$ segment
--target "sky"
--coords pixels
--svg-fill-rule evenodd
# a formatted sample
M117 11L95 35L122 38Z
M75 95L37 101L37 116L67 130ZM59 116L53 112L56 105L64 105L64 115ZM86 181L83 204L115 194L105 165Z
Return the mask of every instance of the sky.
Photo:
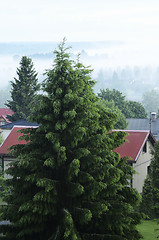
M142 61L155 63L159 62L159 0L79 0L18 0L7 0L3 1L0 1L0 42L8 42L53 41L60 42L65 37L69 42L74 41L120 41L124 42L124 47L111 49L112 55L116 53L116 50L119 57L125 55L125 63L128 61L135 61L142 63ZM100 50L104 52L108 50L102 49Z
M159 0L79 0L24 0L6 0L0 2L0 27L1 33L0 42L17 41L60 41L64 36L70 41L86 41L109 40L119 40L141 42L145 41L156 44L159 42Z

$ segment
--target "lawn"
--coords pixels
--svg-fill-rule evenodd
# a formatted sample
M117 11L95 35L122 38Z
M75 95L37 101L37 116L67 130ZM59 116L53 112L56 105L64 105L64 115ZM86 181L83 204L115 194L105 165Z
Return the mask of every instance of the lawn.
M138 231L142 234L143 238L143 240L157 240L157 236L159 236L159 220L145 220L144 222L143 220L141 224L137 226Z

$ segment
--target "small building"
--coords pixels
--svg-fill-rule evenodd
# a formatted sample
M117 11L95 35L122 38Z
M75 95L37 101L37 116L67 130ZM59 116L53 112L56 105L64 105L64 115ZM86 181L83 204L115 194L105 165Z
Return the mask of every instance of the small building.
M144 181L149 171L150 167L151 159L152 157L151 152L153 148L156 141L156 140L150 131L132 130L122 130L128 134L125 138L126 140L123 145L122 145L115 150L117 152L120 154L120 157L128 157L128 163L132 166L136 173L133 175L133 179L131 183L131 186L136 189L139 193L142 193L142 189L144 184ZM123 131L121 130L113 130L116 131Z
M11 154L10 150L9 149L11 146L19 144L26 144L26 141L24 140L20 140L19 137L20 137L24 134L19 131L26 128L31 128L36 127L38 126L14 126L7 137L6 138L3 142L0 147L0 155L2 166L2 171L4 171L8 168L8 164L14 161L15 161L15 156ZM8 177L7 175L4 177Z
M142 192L143 184L149 170L150 165L152 156L151 154L151 150L152 150L156 141L156 139L155 139L150 131L128 130L112 130L115 131L123 131L127 133L127 135L125 138L126 141L121 146L114 150L120 154L120 157L127 157L128 159L128 163L132 166L136 173L133 175L133 179L131 183L131 186L137 190L140 194ZM19 130L27 128L36 128L39 126L13 126L9 134L1 145L0 148L0 156L2 163L2 167L3 171L7 169L7 165L13 161L15 161L15 156L14 156L9 152L9 148L13 145L22 144L26 144L26 140L19 140L19 137L23 135L22 134Z
M2 137L3 140L5 140L10 133L13 127L16 126L22 126L27 127L29 126L36 127L40 125L35 122L31 123L33 122L29 122L25 119L20 119L22 120L16 120L18 121L11 122L2 126L0 126L0 133Z
M150 118L148 119L142 119L132 118L126 119L126 120L128 124L128 130L147 130L151 131L153 135L156 139L157 140L159 140L159 118L157 118L157 114L155 112L151 112L150 114Z
M11 110L7 108L0 108L0 126L4 125L8 123L9 123L11 122L7 119L7 115L11 116L14 112Z

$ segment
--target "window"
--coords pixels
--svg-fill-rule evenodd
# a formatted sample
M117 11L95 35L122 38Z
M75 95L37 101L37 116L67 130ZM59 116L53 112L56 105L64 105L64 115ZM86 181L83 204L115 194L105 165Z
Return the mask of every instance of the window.
M142 151L144 152L142 153L146 153L147 151L147 142L145 142L144 146Z
M148 166L147 169L147 174L150 174L150 166Z

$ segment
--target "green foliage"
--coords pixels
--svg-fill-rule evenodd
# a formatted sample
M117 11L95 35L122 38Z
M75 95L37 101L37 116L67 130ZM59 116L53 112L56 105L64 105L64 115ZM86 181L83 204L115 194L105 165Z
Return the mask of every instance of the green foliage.
M143 107L141 103L134 101L127 101L128 108L131 114L130 114L129 118L147 118L147 112L146 112L144 107Z
M98 92L98 96L102 99L108 101L113 101L116 108L117 106L121 111L123 115L124 113L125 118L146 118L147 116L147 114L144 108L141 104L141 103L133 101L128 101L126 100L124 95L119 91L114 89L112 90L111 90L107 88L105 91L103 88L99 94ZM117 113L120 115L121 117L121 113Z
M125 129L127 128L127 124L126 119L124 115L121 111L117 106L115 108L114 103L113 101L103 100L99 100L97 104L101 104L106 108L108 109L106 110L111 112L109 113L115 113L116 115L116 123L114 125L114 129Z
M151 178L149 176L145 179L144 183L142 195L142 201L140 205L140 211L145 214L145 217L152 218L156 217L155 216L154 209L154 205L153 196L154 192L152 186Z
M157 141L154 147L154 151L152 151L153 156L151 161L150 168L150 172L147 179L146 179L144 184L143 191L141 206L141 211L145 214L149 216L147 217L154 218L158 218L159 216L159 175L159 141Z
M152 183L155 188L159 188L159 180L158 176L159 172L159 141L157 141L154 148L154 151L152 151L153 157L151 162L150 169L151 169L150 174L152 181Z
M126 103L125 97L120 91L116 90L115 89L111 90L107 88L106 90L102 89L103 90L99 90L101 91L98 95L101 99L110 101L114 101L115 106L117 106L122 112L127 119L129 115L129 110L127 106L127 101Z
M5 235L3 239L11 240L15 239L26 240L89 240L122 239L138 240L140 236L136 229L136 225L140 219L139 215L135 213L134 208L139 201L139 194L133 189L128 186L132 175L132 168L127 164L126 160L120 158L119 154L113 151L118 146L123 142L124 132L110 132L116 120L116 115L103 106L97 103L98 99L92 89L94 82L90 76L91 70L80 63L78 58L75 63L70 59L70 55L65 48L65 41L59 45L59 49L55 51L56 57L53 68L46 72L46 79L43 85L43 90L45 94L40 96L39 101L34 110L35 114L31 119L41 124L40 127L27 130L23 130L25 140L29 140L26 145L18 145L14 147L15 155L20 161L13 164L13 167L8 169L7 173L13 177L6 182L12 189L11 193L6 197L7 205L2 211L2 218L10 220L11 224L6 226L0 226L0 231Z
M8 100L6 104L5 105L11 109L14 113L12 116L8 116L9 121L15 121L21 119L26 119L31 113L31 108L37 92L40 88L40 85L36 82L38 82L37 75L33 67L33 64L31 59L25 56L23 56L20 63L20 68L17 68L17 72L18 78L14 78L14 81L11 81L11 100Z
M2 134L0 134L0 143L1 145L4 140Z

